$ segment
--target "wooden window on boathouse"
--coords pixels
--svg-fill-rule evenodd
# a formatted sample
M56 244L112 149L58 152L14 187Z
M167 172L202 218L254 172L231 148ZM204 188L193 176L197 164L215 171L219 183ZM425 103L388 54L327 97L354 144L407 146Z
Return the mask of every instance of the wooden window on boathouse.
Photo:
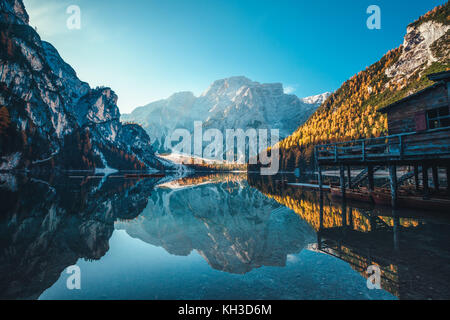
M439 128L448 127L450 126L450 119L449 108L450 107L447 106L443 107L430 110L427 111L426 115L427 121L427 125L428 129L435 129ZM417 122L416 125L417 127Z

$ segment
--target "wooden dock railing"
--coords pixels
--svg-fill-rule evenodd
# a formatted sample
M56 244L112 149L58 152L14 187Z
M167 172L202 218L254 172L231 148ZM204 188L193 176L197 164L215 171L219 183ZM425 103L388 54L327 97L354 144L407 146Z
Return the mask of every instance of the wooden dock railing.
M435 159L446 158L450 158L450 127L448 127L420 132L408 133L369 139L365 139L315 146L315 153L318 163L376 162L406 160Z

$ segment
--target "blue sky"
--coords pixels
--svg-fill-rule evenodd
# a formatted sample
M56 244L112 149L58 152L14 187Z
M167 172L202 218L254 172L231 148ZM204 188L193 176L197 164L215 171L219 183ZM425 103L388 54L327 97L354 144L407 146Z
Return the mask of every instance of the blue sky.
M23 0L31 18L31 25L36 26L43 40L51 42L59 51L61 55L77 72L79 77L93 86L102 85L110 86L119 96L119 107L122 113L130 112L134 108L168 96L177 91L193 91L198 96L215 80L231 76L244 75L255 81L264 82L282 82L289 92L304 97L335 90L348 78L376 61L389 50L401 45L408 24L436 6L445 3L445 0L371 0L313 1L257 0L90 0ZM366 27L367 7L374 4L381 8L382 30L370 30ZM70 15L65 12L70 5L78 5L81 10L81 30L69 30L65 24Z

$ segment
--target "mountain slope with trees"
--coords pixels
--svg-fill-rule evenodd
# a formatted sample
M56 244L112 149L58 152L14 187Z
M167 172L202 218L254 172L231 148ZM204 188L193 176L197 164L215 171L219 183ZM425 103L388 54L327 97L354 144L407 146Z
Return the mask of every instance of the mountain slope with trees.
M304 125L300 126L293 134L279 143L281 155L281 170L288 170L313 165L314 145L365 138L379 137L387 134L387 120L385 116L376 111L381 108L420 90L432 84L426 77L432 73L448 70L450 66L450 43L449 38L450 26L450 6L449 2L432 10L408 26L404 42L401 46L388 52L377 62L355 75L347 81L323 103Z

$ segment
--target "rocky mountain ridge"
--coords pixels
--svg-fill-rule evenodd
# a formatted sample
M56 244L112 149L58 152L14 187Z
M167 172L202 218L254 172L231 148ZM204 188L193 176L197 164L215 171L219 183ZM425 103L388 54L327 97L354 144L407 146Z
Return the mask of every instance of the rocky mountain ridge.
M28 17L22 0L1 0L0 5L0 45L2 49L0 55L0 170L23 169L32 169L36 167L72 169L91 169L112 167L118 169L160 169L165 166L154 156L147 133L137 125L123 125L120 121L120 114L117 104L118 97L112 89L103 87L93 88L78 78L75 71L61 58L58 52L51 44L41 40L36 31L28 25Z
M226 129L280 129L280 137L285 137L292 133L298 126L305 122L316 109L331 93L325 93L317 96L301 99L293 95L285 94L282 83L262 84L242 76L238 76L214 81L209 88L198 97L191 92L183 92L177 93L166 99L151 103L146 106L135 109L131 114L122 115L122 121L141 124L152 138L154 148L161 153L171 151L168 139L175 129L186 129L193 133L194 121L203 121L203 130L217 129L224 133Z

